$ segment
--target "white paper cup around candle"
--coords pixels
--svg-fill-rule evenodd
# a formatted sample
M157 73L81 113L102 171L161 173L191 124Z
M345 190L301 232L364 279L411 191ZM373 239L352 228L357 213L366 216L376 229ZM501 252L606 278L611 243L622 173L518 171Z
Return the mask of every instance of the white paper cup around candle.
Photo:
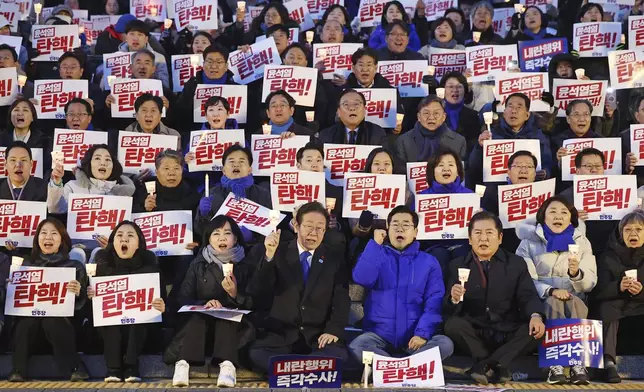
M397 115L396 113L396 125L398 125L402 124L404 118L404 114L402 114L398 113Z
M515 4L514 7L516 13L523 13L524 11L524 5L522 4Z
M150 14L152 17L156 17L158 13L158 10L156 6L152 6L154 7L150 7Z
M445 88L436 88L436 94L438 98L443 99L445 98Z
M269 124L266 124L262 125L262 130L264 135L270 135L272 131L272 126Z
M638 198L637 201L638 207L641 208L642 208L643 199L642 198Z
M491 125L493 121L493 112L489 111L491 112L484 112L483 115L484 121L487 126Z
M156 192L156 182L154 181L148 181L144 183L148 194L151 195L155 194Z
M583 68L579 68L575 70L575 74L578 80L585 76L585 69Z
M314 38L314 32L312 31L307 31L306 34L306 41L310 44L311 44Z
M627 35L623 34L621 36L621 44L626 44L626 36Z
M327 197L325 201L326 201L326 207L329 212L335 209L336 203L336 198L331 198Z
M42 4L38 3L35 3L34 5L34 9L35 13L39 15L41 13L42 9Z
M231 263L224 263L223 265L222 263L222 268L224 276L232 276L233 272L233 264Z
M435 72L435 66L431 65L428 65L427 72L428 70L428 75L430 76L434 76Z
M271 227L272 227L274 231L279 224L280 222L280 211L278 210L270 210L269 213L269 219Z
M107 81L108 85L110 88L111 89L114 82L116 78L117 77L113 75L109 75L108 77L107 75Z
M246 6L246 1L238 1L237 4L237 8L240 10L245 10Z
M26 75L18 75L18 84L21 88L25 86L28 78L27 77Z
M483 197L485 193L486 189L486 186L484 185L476 185L475 188L475 192L478 196Z
M191 55L190 58L190 62L192 67L194 68L198 67L200 58L199 57L198 55Z
M473 32L473 41L477 43L480 41L481 36L481 32L475 32L477 31Z
M51 152L52 160L52 168L54 168L56 164L61 164L61 166L64 162L64 153L61 151L53 151Z
M637 280L637 269L633 269L625 271L625 275L630 278L636 280Z
M22 266L24 259L24 258L17 256L12 256L12 261L11 265L14 266L18 267Z
M458 271L459 281L463 287L468 280L469 278L470 270L466 268L458 268ZM462 295L459 302L463 302L464 298Z
M85 33L85 27L81 25L80 27L79 25L79 34L81 35Z
M363 351L362 356L362 360L363 364L367 365L371 365L373 361L374 353L369 351Z
M519 65L517 60L509 60L507 64L507 69L511 71L519 69Z
M97 264L93 263L89 264L86 264L85 266L87 275L90 277L94 277L96 276L96 272Z
M166 30L170 29L173 23L172 19L167 18L167 19L164 20L164 27Z
M575 244L569 244L568 248L569 252L570 253L575 256L577 256L579 253L580 249L579 245Z
M204 192L205 197L209 197L209 176L207 173L205 176L205 194Z
M307 122L312 122L314 121L315 113L314 111L306 111L305 113Z

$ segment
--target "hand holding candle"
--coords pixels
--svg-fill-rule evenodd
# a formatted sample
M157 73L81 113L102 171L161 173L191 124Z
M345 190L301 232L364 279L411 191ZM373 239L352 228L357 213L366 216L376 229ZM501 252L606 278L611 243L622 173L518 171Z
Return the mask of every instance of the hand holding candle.
M209 197L209 176L207 173L205 176L205 188L204 195L205 197Z
M469 279L470 269L464 268L458 268L458 271L459 281L463 287L468 280ZM464 299L464 295L462 295L460 299L461 303Z
M262 125L262 130L264 135L270 135L272 131L272 126L269 124L266 124Z

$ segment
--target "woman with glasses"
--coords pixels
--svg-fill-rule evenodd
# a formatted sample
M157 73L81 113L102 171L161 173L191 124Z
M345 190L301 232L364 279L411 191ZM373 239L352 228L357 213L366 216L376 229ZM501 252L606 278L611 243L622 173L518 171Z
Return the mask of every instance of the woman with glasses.
M443 100L445 105L446 119L446 123L449 128L461 135L466 139L467 145L467 152L469 153L477 142L480 132L480 128L478 116L478 112L465 105L471 103L472 97L470 87L465 76L459 72L452 71L444 75L438 87L445 89L445 95Z

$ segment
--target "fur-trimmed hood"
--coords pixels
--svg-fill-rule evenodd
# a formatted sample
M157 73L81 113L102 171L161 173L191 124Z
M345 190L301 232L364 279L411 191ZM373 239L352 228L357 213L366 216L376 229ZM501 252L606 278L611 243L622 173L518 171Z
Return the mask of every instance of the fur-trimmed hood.
M86 189L90 189L90 193L108 194L118 196L132 196L136 189L134 182L128 177L124 175L120 176L120 181L106 181L91 179L81 170L77 169L75 173L77 185L81 188ZM93 188L94 192L91 191Z

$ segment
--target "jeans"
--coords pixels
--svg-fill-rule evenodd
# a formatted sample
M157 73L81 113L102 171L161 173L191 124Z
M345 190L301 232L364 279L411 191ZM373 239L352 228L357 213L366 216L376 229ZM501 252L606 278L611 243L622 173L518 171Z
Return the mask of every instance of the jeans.
M441 357L443 360L452 355L454 349L454 345L449 337L442 335L435 335L422 346L415 351L408 348L405 342L405 346L397 349L374 332L366 332L354 339L349 345L349 350L352 356L362 363L362 355L363 351L370 351L376 354L389 357L394 356L407 356L428 350L435 347L439 348Z

